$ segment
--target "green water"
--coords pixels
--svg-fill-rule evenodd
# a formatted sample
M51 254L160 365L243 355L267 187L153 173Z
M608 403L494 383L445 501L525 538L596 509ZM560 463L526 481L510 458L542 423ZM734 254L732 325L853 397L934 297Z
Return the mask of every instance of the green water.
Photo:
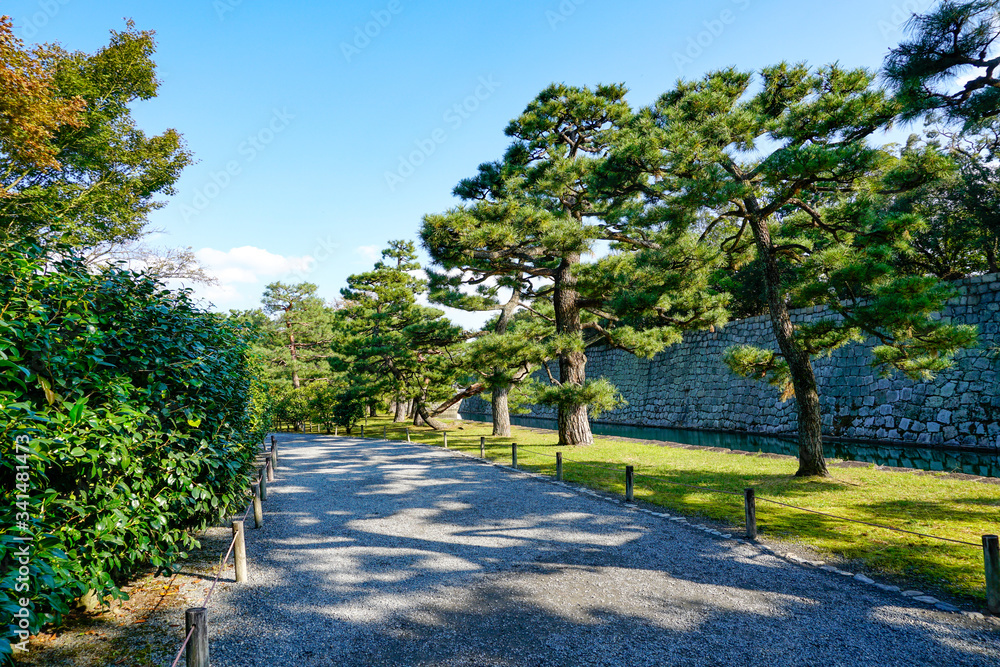
M823 447L826 458L867 462L877 465L935 471L957 472L988 477L1000 477L1000 451L972 451L957 449L836 442L826 442ZM644 426L592 423L593 434L757 452L797 456L797 445L794 438L731 432L702 431ZM555 420L512 416L512 423L522 426L556 430ZM492 418L488 415L460 413L466 419L489 422Z

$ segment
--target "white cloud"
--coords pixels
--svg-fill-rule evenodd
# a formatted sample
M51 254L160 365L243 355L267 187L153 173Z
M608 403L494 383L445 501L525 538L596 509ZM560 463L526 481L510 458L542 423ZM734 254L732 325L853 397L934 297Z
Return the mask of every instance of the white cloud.
M264 249L251 246L243 246L226 251L204 248L196 252L197 258L215 275L223 282L258 282L262 277L279 276L289 273L307 273L315 263L315 259L308 255L300 257L286 257L272 253Z
M364 246L360 246L355 249L355 253L372 262L378 261L381 257L381 248L375 245L366 245Z
M285 257L254 246L243 246L225 251L208 248L199 249L195 254L208 274L218 279L219 284L210 286L196 285L196 296L210 302L220 309L235 307L245 307L257 301L265 283L278 279L288 278L297 281L302 281L317 263L313 256Z

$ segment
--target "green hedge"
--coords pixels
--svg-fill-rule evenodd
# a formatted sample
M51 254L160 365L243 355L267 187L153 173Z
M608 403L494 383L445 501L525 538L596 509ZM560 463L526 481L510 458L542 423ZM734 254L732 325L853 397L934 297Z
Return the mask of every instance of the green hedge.
M89 590L102 597L124 598L119 586L139 567L151 565L169 570L197 542L191 534L246 503L247 479L257 449L270 425L265 391L247 342L250 332L240 330L223 317L198 310L185 292L172 292L150 278L114 267L94 274L67 247L43 248L31 240L0 244L0 463L4 511L0 516L0 607L10 623L5 641L0 641L0 659L8 657L24 625L32 633L66 613L74 600Z

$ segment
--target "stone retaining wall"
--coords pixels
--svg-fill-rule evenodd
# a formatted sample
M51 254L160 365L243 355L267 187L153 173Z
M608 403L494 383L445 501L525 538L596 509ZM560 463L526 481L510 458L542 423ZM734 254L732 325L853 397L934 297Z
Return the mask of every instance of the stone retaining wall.
M1000 393L997 386L1000 355L993 349L1000 345L1000 273L968 278L957 283L961 294L950 302L943 315L954 322L979 326L980 347L958 353L954 367L929 382L913 382L897 373L885 380L870 367L872 343L852 344L814 362L822 402L824 434L848 438L990 448L1000 446ZM650 360L640 359L622 351L604 348L588 349L587 377L605 377L617 386L629 405L603 415L599 421L619 424L774 433L795 431L798 425L793 400L781 402L779 392L765 383L735 377L721 361L722 352L729 346L745 343L776 349L767 315L732 322L716 332L695 332ZM822 316L825 306L792 311L793 323L807 322ZM476 397L463 403L462 412L489 415L489 404ZM555 409L534 405L530 416L554 419Z

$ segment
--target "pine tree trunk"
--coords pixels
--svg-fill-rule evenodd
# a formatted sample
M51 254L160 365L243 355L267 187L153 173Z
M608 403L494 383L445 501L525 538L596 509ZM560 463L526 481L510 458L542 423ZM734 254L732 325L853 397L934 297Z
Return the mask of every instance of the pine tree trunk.
M495 388L492 393L492 415L493 425L492 436L510 437L511 433L511 428L509 408L508 403L509 387Z
M292 385L295 390L299 389L301 385L300 379L297 370L297 351L295 338L293 333L289 330L289 335L290 343L289 347L290 351L291 366L292 372Z
M418 400L417 405L415 409L416 415L414 422L417 426L425 424L436 430L445 430L449 427L444 423L431 416L423 401ZM419 419L419 424L416 420Z
M579 263L579 254L568 254L562 261L556 275L553 299L557 333L582 336L582 326L578 301L580 296L576 290L576 278L572 273L573 267ZM586 405L572 405L560 404L558 410L559 445L564 446L591 445L593 441ZM582 351L568 350L562 352L559 357L560 383L564 386L572 384L582 386L585 381L586 354Z
M402 423L407 421L407 411L408 403L398 396L394 406L394 423Z
M779 349L789 368L798 416L799 467L796 476L829 476L824 457L821 428L822 418L817 385L809 354L797 348L794 342L794 330L783 293L779 268L766 219L751 218L750 224L754 234L757 250L764 268L765 290L772 327ZM747 207L756 210L756 201Z

